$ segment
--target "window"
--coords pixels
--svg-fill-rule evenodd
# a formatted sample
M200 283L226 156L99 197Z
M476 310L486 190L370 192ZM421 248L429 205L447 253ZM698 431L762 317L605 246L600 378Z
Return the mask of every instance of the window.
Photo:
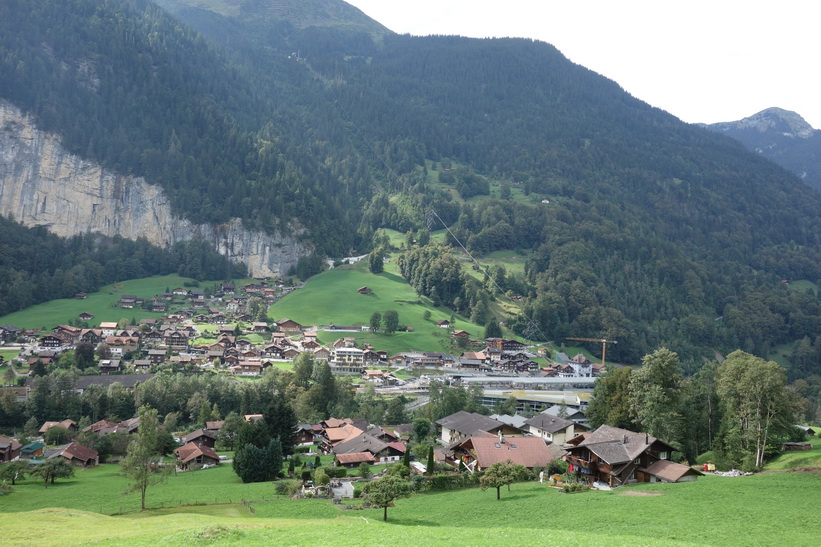
M667 451L663 451L659 453L659 458L664 460L668 459L668 453Z

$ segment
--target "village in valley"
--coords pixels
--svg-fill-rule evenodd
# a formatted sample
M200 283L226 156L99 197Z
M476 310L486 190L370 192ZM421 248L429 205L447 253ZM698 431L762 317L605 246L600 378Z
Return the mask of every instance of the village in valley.
M152 429L162 437L164 459L153 464L184 472L232 465L244 483L271 480L289 481L282 488L295 497L332 498L338 502L362 497L364 484L395 475L411 479L420 491L442 485L497 487L528 479L569 492L591 489L607 490L632 484L688 482L717 469L711 461L697 466L674 456L680 449L651 434L608 425L591 426L587 413L593 385L605 371L605 363L595 363L580 352L572 357L511 338L493 337L477 340L445 319L435 320L436 328L446 330L454 354L432 351L405 351L391 354L351 335L376 326L302 325L291 319L267 320L268 305L298 289L279 281L254 281L241 286L226 281L208 290L179 287L147 300L125 294L111 304L125 312L138 307L156 313L157 318L94 324L94 315L82 312L72 324L58 324L46 333L0 325L4 347L18 347L21 354L7 363L3 400L22 411L37 394L64 398L66 388L78 398L69 415L52 416L40 423L36 408L18 436L0 437L0 461L14 464L15 477L3 475L6 482L40 474L47 482L74 473L47 469L60 462L83 469L128 460L128 447L141 429L144 408L128 416L110 406L93 407L93 417L84 413L88 393L131 399L140 388L165 376L218 377L239 387L289 381L286 392L329 388L391 402L381 416L400 417L403 423L377 423L363 412L354 417L333 418L329 404L310 411L317 421L300 423L292 409L301 405L294 399L271 411L277 397L241 405L242 414L221 415L216 402L203 399L188 417L170 412L162 425L154 410ZM237 465L245 442L259 433L267 439L277 432L275 467L250 478ZM68 384L44 384L43 377L67 358L88 360L82 374L71 376ZM441 418L419 410L442 402L449 389L464 399ZM810 442L789 442L782 449L810 449ZM287 430L277 430L265 421L283 421ZM319 342L319 331L335 339L328 345ZM307 378L292 379L308 366ZM811 436L816 430L803 426L802 433ZM368 286L359 288L358 294L369 294Z

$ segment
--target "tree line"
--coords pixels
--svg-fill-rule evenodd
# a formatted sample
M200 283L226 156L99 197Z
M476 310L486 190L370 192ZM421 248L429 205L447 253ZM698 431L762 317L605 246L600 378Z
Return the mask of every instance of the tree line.
M646 432L671 444L691 462L705 452L712 451L714 461L722 468L760 469L768 457L779 452L782 441L804 439L804 433L794 426L802 419L818 421L818 389L821 385L816 379L815 396L806 391L815 401L800 396L795 387L788 387L784 370L778 364L739 350L730 353L722 363L710 362L689 379L684 377L678 355L666 348L661 348L642 358L642 367L636 370L626 367L608 369L606 375L596 381L588 415L592 427L606 424L627 429Z

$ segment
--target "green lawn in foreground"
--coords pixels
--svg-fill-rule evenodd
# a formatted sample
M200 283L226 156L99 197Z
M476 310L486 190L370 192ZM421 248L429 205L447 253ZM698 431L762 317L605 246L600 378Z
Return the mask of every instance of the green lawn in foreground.
M118 321L123 318L129 319L158 318L163 314L145 311L139 308L123 309L116 305L122 294L131 294L147 299L165 292L166 288L173 289L193 280L175 275L166 275L130 280L103 287L100 291L88 295L86 299L59 299L36 305L0 318L0 324L8 324L27 329L53 326L62 323L66 323L71 319L77 319L80 313L87 312L95 316L88 324L95 326L104 321ZM201 282L201 286L211 285L215 282Z
M643 485L610 491L566 495L535 482L516 484L497 501L493 490L472 489L434 494L417 494L397 501L388 512L388 523L381 523L382 510L346 511L327 500L291 500L284 496L270 496L272 484L241 485L227 467L177 475L164 485L150 488L148 495L150 505L180 497L226 497L239 495L246 500L265 495L266 501L251 501L251 506L221 503L209 506L184 508L178 512L168 509L113 517L83 512L85 506L97 504L108 507L137 496L121 496L122 479L97 470L81 471L75 479L49 488L21 486L12 495L0 497L0 512L7 513L41 504L64 503L68 510L44 509L0 519L0 533L7 544L75 544L90 543L142 545L186 545L202 543L285 544L384 545L386 541L398 545L666 545L760 545L765 544L816 545L821 531L816 512L821 503L821 474L777 473L735 478L701 477L696 483Z

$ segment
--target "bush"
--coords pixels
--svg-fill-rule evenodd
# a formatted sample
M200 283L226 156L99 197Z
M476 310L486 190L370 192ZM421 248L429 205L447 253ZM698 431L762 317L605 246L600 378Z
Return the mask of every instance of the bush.
M567 472L568 468L568 463L562 460L558 459L549 463L545 470L545 475L548 476L557 475L561 475Z
M283 480L275 482L275 490L276 494L282 495L286 495L291 496L299 490L301 486L298 481L294 480Z
M314 474L314 483L317 485L326 485L330 483L330 476L322 469L318 469Z
M311 446L300 446L294 448L294 454L304 454L310 452L313 447Z
M398 463L389 467L388 471L388 475L397 475L403 478L408 478L410 474L410 469L406 466L400 463Z
M312 472L308 469L303 469L301 473L301 478L303 481L307 481L311 480L312 474Z
M343 478L347 476L347 469L341 466L337 467L331 466L325 466L321 468L330 478Z
M53 426L46 431L44 438L47 445L61 445L70 442L71 438L71 432L67 429L60 426Z
M563 486L562 491L565 493L573 493L584 492L590 490L590 486L586 484L582 483L570 483Z

